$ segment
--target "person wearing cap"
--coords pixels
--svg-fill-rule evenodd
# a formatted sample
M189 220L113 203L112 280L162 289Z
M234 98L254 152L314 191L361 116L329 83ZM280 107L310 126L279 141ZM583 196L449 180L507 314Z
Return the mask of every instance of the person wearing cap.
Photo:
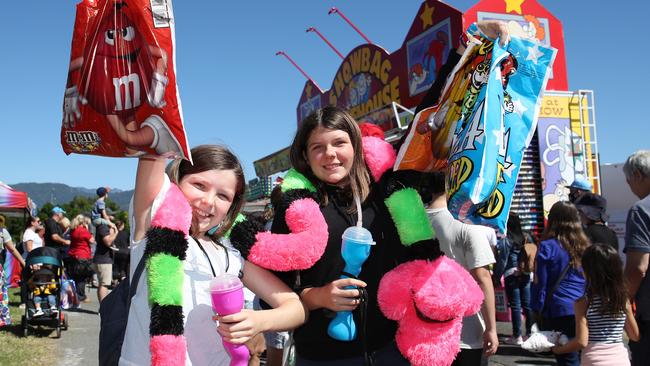
M647 274L650 255L650 150L639 150L628 157L623 167L623 171L630 189L640 200L631 207L628 213L626 225L624 254L626 254L625 275L627 280L629 296L636 303L636 316L641 336L638 342L630 341L629 344L632 357L632 366L650 365L650 280Z
M116 225L112 222L110 217L108 214L106 206L106 199L111 188L105 187L99 187L96 191L98 198L95 203L91 212L91 218L94 226L97 227L103 224L109 226L117 231Z
M65 212L60 206L55 206L51 211L51 216L45 222L45 241L43 245L59 249L62 255L64 250L64 247L70 246L70 240L64 238L63 233L63 229L59 223L63 219Z
M580 213L585 233L590 240L592 244L597 243L601 243L610 245L618 252L619 245L617 236L615 232L604 223L609 219L606 210L607 202L605 198L597 194L587 192L577 199L575 204Z
M569 201L574 204L581 196L592 191L593 187L591 183L587 179L580 177L575 177L574 182L568 187L570 192L569 195Z

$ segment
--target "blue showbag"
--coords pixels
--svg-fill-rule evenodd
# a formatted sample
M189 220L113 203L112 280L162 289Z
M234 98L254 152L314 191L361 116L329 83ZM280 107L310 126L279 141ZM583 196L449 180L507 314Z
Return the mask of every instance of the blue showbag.
M501 233L506 234L506 226L519 171L523 157L524 151L529 144L535 132L543 93L550 74L557 50L551 47L543 46L534 41L512 37L507 47L508 56L501 64L505 91L503 95L503 120L504 124L503 139L498 159L498 184L488 199L472 208L468 218L472 223L490 226L498 229ZM502 47L495 45L495 52Z
M483 40L482 48L485 58L481 59L481 51L476 62L481 62L472 75L472 84L463 101L463 107L454 137L448 165L446 188L449 209L456 218L464 220L474 206L488 199L496 187L498 179L499 159L499 151L503 141L503 117L502 108L504 96L501 74L501 63L509 54L498 45L498 41ZM467 31L471 34L476 33L475 24Z

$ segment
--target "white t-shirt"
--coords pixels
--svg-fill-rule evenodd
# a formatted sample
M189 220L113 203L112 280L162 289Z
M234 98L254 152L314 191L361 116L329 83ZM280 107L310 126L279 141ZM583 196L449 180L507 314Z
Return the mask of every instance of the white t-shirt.
M0 250L4 249L6 243L12 241L11 235L9 233L5 228L0 228Z
M32 242L32 250L43 246L43 242L39 235L32 230L31 228L27 228L24 232L22 238L22 242L24 243L31 240Z
M494 263L495 259L489 241L485 227L477 225L466 224L456 220L446 208L439 209L428 209L427 213L440 243L440 248L448 257L453 259L468 271ZM485 323L479 310L477 314L464 318L461 336L461 349L479 349L483 347L483 333L485 329Z
M186 365L228 366L230 359L223 347L221 339L216 330L216 324L212 319L213 314L209 289L210 282L213 277L210 265L211 261L216 275L224 274L226 267L226 258L228 258L228 273L238 275L243 269L243 260L239 252L233 248L228 240L222 240L222 244L227 248L227 256L222 248L218 248L214 245L203 245L210 258L210 263L193 238L188 237L189 244L184 263L184 279L183 296L184 334L187 344ZM146 270L140 277L136 293L132 300L119 365L137 366L150 365L149 339L150 311L148 300L148 290L146 280ZM131 241L130 279L142 256L146 245L146 238L139 241ZM171 184L166 175L163 187L153 203L151 217L157 210ZM134 238L133 199L130 208L131 238Z

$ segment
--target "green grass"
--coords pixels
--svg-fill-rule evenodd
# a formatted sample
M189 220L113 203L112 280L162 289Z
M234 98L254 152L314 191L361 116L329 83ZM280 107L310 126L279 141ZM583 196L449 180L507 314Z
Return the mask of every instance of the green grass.
M44 365L56 364L56 359L54 358L57 341L55 338L56 333L53 329L42 327L31 327L28 337L22 337L21 316L24 315L25 310L18 307L20 302L20 296L19 289L9 289L10 307L10 311L13 324L12 325L0 328L0 343L2 351L0 353L0 365L7 366L29 365L33 364Z

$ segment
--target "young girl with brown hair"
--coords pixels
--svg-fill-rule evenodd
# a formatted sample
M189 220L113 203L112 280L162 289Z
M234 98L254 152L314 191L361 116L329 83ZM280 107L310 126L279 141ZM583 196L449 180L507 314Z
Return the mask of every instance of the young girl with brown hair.
M575 317L573 303L584 295L585 283L581 265L581 256L590 243L583 231L578 211L574 205L568 202L560 201L553 205L549 213L547 226L537 252L536 278L537 282L533 285L531 308L543 316L542 330L553 330L560 331L570 338L576 337L574 325ZM577 352L571 352L555 356L559 365L579 365L579 357Z
M244 202L244 174L238 159L225 147L213 145L202 145L192 149L193 162L178 160L170 164L165 175L166 160L161 158L141 157L138 165L134 195L130 209L131 245L130 279L146 262L146 269L139 278L137 290L131 302L123 345L118 353L120 365L226 365L229 359L220 338L235 344L242 344L261 331L291 329L305 321L305 311L297 295L268 271L244 260L238 251L233 248L226 236ZM209 290L211 279L225 273L239 276L245 286L257 294L274 308L266 311L243 310L238 313L213 317L220 323L214 324Z
M630 362L627 351L623 343L623 330L631 340L638 341L640 336L638 327L629 302L627 289L624 284L622 262L617 251L607 244L595 244L585 250L582 260L582 264L587 284L585 296L580 299L574 304L576 337L563 346L557 346L550 349L556 354L562 354L582 350L581 359L581 366L629 366Z

